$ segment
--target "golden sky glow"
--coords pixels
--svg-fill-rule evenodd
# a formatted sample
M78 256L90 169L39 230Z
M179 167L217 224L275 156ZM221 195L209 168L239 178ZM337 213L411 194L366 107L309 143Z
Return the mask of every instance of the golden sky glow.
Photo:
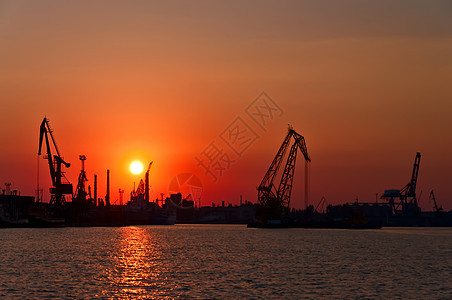
M446 1L172 1L0 1L0 111L2 115L0 159L0 183L10 182L24 194L34 194L36 187L36 160L39 126L44 116L49 118L60 152L72 165L65 174L75 186L79 171L78 155L86 155L85 167L90 185L94 174L98 174L99 194L105 193L106 170L110 168L112 190L125 189L127 195L136 179L129 171L130 161L154 162L151 171L151 199L168 193L168 184L180 173L193 173L202 180L204 204L227 202L238 203L240 196L255 203L257 197L256 189L282 141L289 123L305 137L311 158L311 201L316 204L324 195L329 203L342 203L355 200L375 202L375 194L389 188L401 188L409 181L415 153L421 151L418 191L423 190L420 206L431 209L426 196L432 188L445 209L451 209L452 143L450 137L452 125L452 5ZM259 137L214 183L194 159L213 141L221 143L220 134L238 117L242 117ZM245 110L264 90L283 109L283 114L270 122L262 129L247 116ZM40 175L47 202L50 180L45 162L40 162ZM295 184L292 203L302 206L303 184ZM303 182L302 171L295 174L295 182Z

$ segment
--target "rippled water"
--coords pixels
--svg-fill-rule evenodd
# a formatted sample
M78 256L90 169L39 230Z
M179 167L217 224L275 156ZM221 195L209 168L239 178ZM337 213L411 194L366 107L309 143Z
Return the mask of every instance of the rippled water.
M413 228L372 230L248 229L244 226L211 225L177 225L173 226L151 226L108 228L7 229L0 229L0 298L19 299L83 299L98 298L102 299L197 298L275 298L435 298L452 299L452 229Z

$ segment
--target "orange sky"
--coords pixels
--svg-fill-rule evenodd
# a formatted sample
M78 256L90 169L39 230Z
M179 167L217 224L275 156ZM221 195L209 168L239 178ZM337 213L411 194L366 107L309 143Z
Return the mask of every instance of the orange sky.
M344 203L358 198L362 201L375 201L375 194L390 188L401 188L409 181L415 152L422 152L418 186L422 208L433 208L427 197L432 188L438 200L446 209L452 209L452 194L449 187L452 181L452 144L450 136L452 125L452 5L446 1L226 1L222 2L204 1L101 1L89 2L67 1L20 1L0 1L0 111L2 115L0 159L0 183L10 182L24 194L33 194L36 187L36 157L40 122L45 115L49 118L60 151L72 165L67 171L68 177L75 186L80 168L79 154L86 154L86 169L90 185L94 174L99 175L99 195L105 196L105 174L108 167L112 172L112 201L118 198L118 188L126 189L125 200L137 178L127 170L131 160L154 161L151 176L153 198L168 192L168 184L176 174L187 172L197 174L204 186L203 203L239 203L239 195L255 203L257 196L256 189L284 138L288 122L305 137L311 158L311 202L315 204L325 195L328 203ZM237 117L241 117L260 137L214 183L196 163L195 159L213 141L221 142L220 135ZM244 111L263 90L284 110L282 115L274 118L263 131ZM302 207L303 169L298 167L292 203L297 207ZM45 186L45 199L49 199L48 189L50 180L45 160L41 160L41 185ZM298 163L302 166L301 154Z

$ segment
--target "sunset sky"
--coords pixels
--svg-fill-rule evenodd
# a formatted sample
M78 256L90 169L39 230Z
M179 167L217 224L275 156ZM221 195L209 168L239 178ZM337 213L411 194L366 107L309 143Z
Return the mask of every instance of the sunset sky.
M311 159L311 203L316 205L324 195L330 205L354 201L374 201L387 189L401 188L409 182L416 152L421 152L418 191L421 208L431 210L433 205L428 198L431 188L444 209L452 209L452 5L450 1L77 1L0 1L0 97L1 105L0 184L7 182L27 196L36 194L39 127L44 117L49 118L59 150L72 166L67 169L67 176L75 188L80 168L79 154L87 155L85 165L89 184L93 185L93 175L98 173L99 195L104 198L106 187L106 170L111 169L111 202L119 198L118 189L125 189L125 200L140 177L129 172L130 162L140 159L146 167L151 160L151 199L167 194L171 180L180 173L193 173L199 178L204 189L201 201L204 205L222 202L238 204L240 197L251 202L257 202L257 188L285 136L289 122L305 138ZM197 162L212 142L233 161L215 181ZM277 109L262 128L247 112L261 101L262 92ZM238 154L224 143L225 132L238 124L254 133L244 139ZM292 203L302 208L304 191L303 157L299 152ZM40 157L40 183L44 190L44 200L49 201L50 178L46 161Z

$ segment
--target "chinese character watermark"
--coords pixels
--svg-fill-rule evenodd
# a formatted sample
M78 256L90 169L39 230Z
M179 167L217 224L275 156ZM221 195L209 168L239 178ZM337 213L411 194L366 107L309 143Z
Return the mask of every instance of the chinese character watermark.
M195 157L198 167L201 167L205 170L204 175L211 177L214 182L218 181L218 177L222 176L224 171L230 168L231 164L235 162L235 160L232 160L227 152L217 146L213 140L205 149L201 151L200 156L202 157Z
M278 117L281 117L284 113L280 106L276 105L278 104L264 92L262 92L245 110L245 111L251 119L259 125L261 129L266 130L267 123L274 120Z
M202 182L195 174L187 172L188 173L181 173L172 178L169 183L168 190L170 196L167 199L172 206L181 208L192 207L196 205L200 207L201 196L203 191L203 186ZM191 205L187 205L188 201L192 201Z
M220 177L250 148L260 137L257 129L265 132L269 123L274 120L281 117L284 113L283 109L270 97L263 91L259 96L248 105L245 110L245 118L239 115L218 135L219 139L212 140L200 153L200 155L195 157L198 167L202 168L206 177L210 177L213 182L217 182ZM222 146L223 143L226 147Z
M221 138L230 149L234 151L234 153L240 157L259 137L257 133L239 116L221 133L219 137Z

